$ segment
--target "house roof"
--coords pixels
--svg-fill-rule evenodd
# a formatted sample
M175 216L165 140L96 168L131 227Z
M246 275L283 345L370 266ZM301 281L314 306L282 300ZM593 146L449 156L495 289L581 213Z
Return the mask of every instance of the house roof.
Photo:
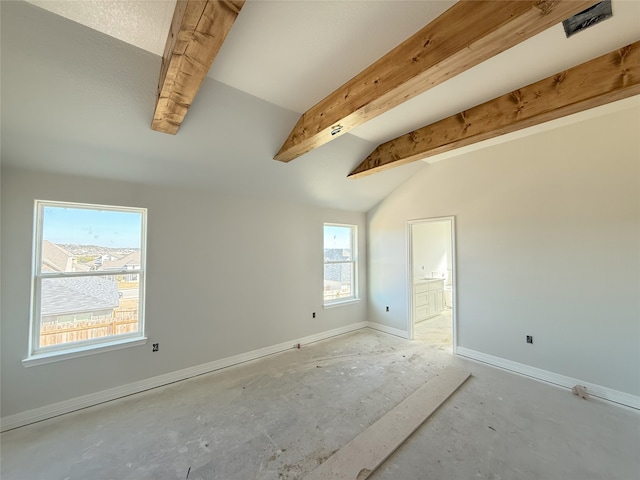
M64 17L24 2L0 2L2 26L2 165L137 182L205 188L223 193L298 202L366 212L426 164L420 161L356 180L345 178L378 144L638 40L640 2L613 0L614 17L567 39L560 24L472 68L286 165L272 159L302 113L442 13L454 1L369 1L305 2L247 1L213 65L177 136L162 135L149 129L168 22L176 2L53 2L32 0L46 9L55 10ZM638 108L638 97L619 108ZM573 121L582 121L586 116L574 115ZM52 162L50 151L58 153Z
M133 267L140 267L140 251L134 251L116 260L103 260L101 267L102 270L115 269L123 269L128 266Z
M84 263L80 263L76 261L73 255L62 247L48 240L42 240L42 271L47 272L83 272L93 270L92 266Z
M79 272L83 272L90 271L95 269L93 265L85 264L87 263L81 263L79 262L74 264L74 271Z
M42 270L50 272L65 272L72 271L72 266L73 256L63 248L47 240L42 240Z
M44 279L42 283L42 292L41 315L46 316L74 314L85 312L115 309L119 304L117 284L112 281L97 277L74 277L70 278L58 278Z

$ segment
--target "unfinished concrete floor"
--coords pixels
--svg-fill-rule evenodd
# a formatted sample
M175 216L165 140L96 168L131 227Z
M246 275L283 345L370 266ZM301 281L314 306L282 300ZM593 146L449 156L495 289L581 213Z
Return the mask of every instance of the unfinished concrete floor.
M471 370L473 375L371 478L378 480L429 479L639 479L640 413L595 399L585 401L560 388L449 355L446 345L430 345L424 339L411 342L366 329L87 409L4 433L2 437L1 480L110 479L222 479L300 479L449 363ZM417 325L419 338L431 325Z
M414 327L414 336L416 340L452 354L452 346L453 342L452 337L452 309L445 309L441 314L426 320L416 323Z

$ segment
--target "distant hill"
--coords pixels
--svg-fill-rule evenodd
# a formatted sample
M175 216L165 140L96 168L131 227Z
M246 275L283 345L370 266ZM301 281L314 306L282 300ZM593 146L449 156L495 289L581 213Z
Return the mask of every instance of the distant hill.
M94 245L61 244L56 244L75 256L98 256L108 254L120 257L140 250L136 248L116 248Z

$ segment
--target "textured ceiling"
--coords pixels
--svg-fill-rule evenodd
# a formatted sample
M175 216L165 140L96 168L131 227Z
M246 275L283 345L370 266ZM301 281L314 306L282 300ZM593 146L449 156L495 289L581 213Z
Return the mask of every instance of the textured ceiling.
M344 178L377 144L640 39L640 1L613 0L614 17L567 39L560 24L368 122L348 134L286 165L272 160L300 114L451 6L451 1L360 0L356 1L289 1L247 0L177 136L167 136L150 130L161 56L175 4L173 0L111 0L78 1L30 0L31 4L2 0L2 163L140 181L193 184L355 210L368 210L425 164L420 162L354 181ZM47 151L61 151L53 163L47 157ZM579 121L583 117L575 116L564 122Z
M413 0L301 1L247 0L209 73L209 77L286 109L302 113L453 5L455 0L427 1ZM354 130L350 133L378 144L566 69L638 40L640 36L640 0L613 0L614 17L568 39L560 24L481 64ZM102 0L92 1L29 0L41 7L156 54L162 55L175 0Z
M2 165L135 182L203 188L238 195L298 202L346 210L367 211L425 164L421 162L358 181L346 178L352 168L376 146L348 134L295 162L285 164L271 159L297 119L297 114L211 79L206 80L178 135L168 135L152 131L150 126L154 105L160 57L23 2L4 2L0 3L2 26Z
M163 52L176 3L176 0L28 0L29 2L42 8L138 47L161 56Z

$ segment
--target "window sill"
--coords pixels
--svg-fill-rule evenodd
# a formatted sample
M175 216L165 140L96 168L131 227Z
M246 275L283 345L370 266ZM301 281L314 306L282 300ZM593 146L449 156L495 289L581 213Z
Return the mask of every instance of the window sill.
M23 360L22 360L23 367L29 367L62 361L68 359L82 357L105 352L146 344L148 338L144 337L136 337L125 339L116 340L106 343L87 345L58 351L34 354Z
M352 304L359 303L360 302L360 298L350 298L352 299L347 299L343 301L334 301L336 302L327 303L323 305L323 309L327 309L344 306Z

